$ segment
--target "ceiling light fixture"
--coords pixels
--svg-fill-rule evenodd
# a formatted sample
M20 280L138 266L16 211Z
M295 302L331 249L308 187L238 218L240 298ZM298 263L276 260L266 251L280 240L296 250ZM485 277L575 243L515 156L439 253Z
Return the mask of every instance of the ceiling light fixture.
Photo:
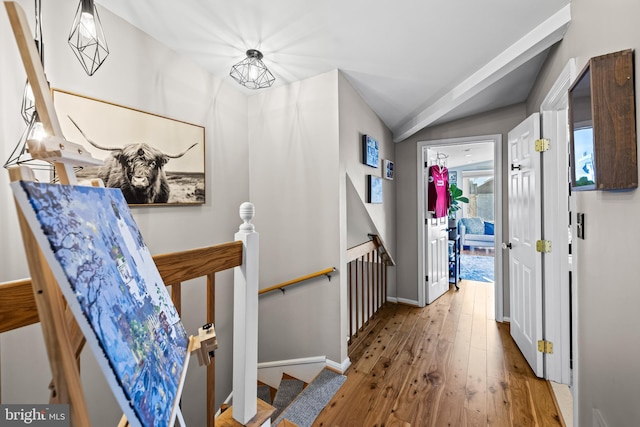
M88 75L92 76L102 64L108 55L109 52L99 16L93 0L80 0L69 37L68 42L76 56Z
M30 84L27 79L23 92L21 112L25 124L30 125L32 117L35 111L35 101L33 91ZM44 48L42 40L41 0L34 0L35 20L35 32L34 41L39 54L40 60L44 68Z
M240 84L250 89L258 89L270 87L274 83L275 79L273 75L262 61L263 55L261 52L255 49L250 49L246 51L247 58L246 58L232 67L229 75Z
M28 80L27 81L24 88L21 109L21 114L27 126L13 150L7 161L3 165L4 168L23 164L27 164L35 170L43 170L52 173L53 169L51 163L33 159L28 151L27 140L41 140L47 136L42 123L39 118L35 105L35 101L32 88ZM34 41L42 64L44 69L44 48L42 40L41 0L35 0L35 32Z

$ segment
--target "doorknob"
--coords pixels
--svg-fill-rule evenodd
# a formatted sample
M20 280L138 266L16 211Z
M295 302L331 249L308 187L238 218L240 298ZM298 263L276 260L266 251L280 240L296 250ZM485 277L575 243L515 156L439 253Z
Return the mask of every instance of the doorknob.
M502 249L504 250L508 249L512 249L512 244L511 242L507 243L504 243L503 241L502 245Z
M516 170L521 170L521 165L519 165L511 164L511 169L512 171L518 169Z

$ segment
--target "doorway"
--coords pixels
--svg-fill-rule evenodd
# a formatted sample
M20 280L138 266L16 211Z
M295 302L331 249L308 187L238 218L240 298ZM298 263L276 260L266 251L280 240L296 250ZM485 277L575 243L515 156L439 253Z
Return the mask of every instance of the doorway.
M495 207L494 200L496 191L495 186L493 152L493 145L489 143L481 143L468 146L463 150L467 153L475 152L480 154L482 162L476 162L465 156L464 164L457 166L462 177L459 186L468 202L462 204L453 220L460 239L460 261L461 267L460 278L464 280L470 280L488 283L495 283L494 259L496 253L495 230ZM491 160L485 160L489 155Z
M495 319L503 322L503 296L504 290L502 266L502 251L498 249L502 239L502 168L493 165L502 165L502 134L482 136L423 141L418 143L418 214L420 235L418 249L418 267L419 271L418 300L420 306L426 305L427 299L428 266L426 260L428 259L427 232L425 225L429 223L430 215L426 209L428 196L425 175L429 159L428 150L444 154L446 149L447 166L450 171L456 173L451 175L455 184L472 188L475 184L475 207L466 207L466 214L481 211L486 213L486 203L493 206L493 219L487 222L493 223L493 236L490 243L469 242L474 243L472 251L481 251L483 255L492 254L494 281ZM474 147L479 153L482 146L488 149L488 156L482 160L477 160L474 167L469 166L464 170L468 160L473 157ZM493 173L493 179L487 179L488 171ZM477 190L482 184L487 184L484 189ZM463 212L457 212L456 217L462 217ZM486 191L487 187L491 187L491 191Z

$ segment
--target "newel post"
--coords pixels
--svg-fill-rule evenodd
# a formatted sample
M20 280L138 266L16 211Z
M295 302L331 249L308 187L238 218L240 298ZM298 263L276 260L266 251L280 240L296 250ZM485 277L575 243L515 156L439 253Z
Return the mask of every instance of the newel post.
M258 335L258 290L259 254L259 234L255 231L255 227L251 222L255 213L254 205L248 202L241 204L239 211L240 216L244 222L235 235L235 241L243 241L243 261L241 266L234 268L234 312L233 335L233 418L244 426L257 414L257 357Z

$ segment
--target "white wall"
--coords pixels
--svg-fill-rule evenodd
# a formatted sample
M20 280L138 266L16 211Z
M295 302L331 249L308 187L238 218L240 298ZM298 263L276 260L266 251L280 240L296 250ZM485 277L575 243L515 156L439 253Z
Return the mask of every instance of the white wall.
M392 258L396 259L396 181L383 179L383 204L367 204L367 175L383 177L383 159L395 161L395 147L391 132L352 86L344 75L339 73L340 140L341 232L341 253L346 255L346 249L369 240L368 231L380 236ZM379 142L379 168L373 168L362 163L362 137L365 133L371 136ZM347 288L347 275L343 276L341 285L343 290L341 297L343 310L341 314L343 331L348 335ZM396 297L396 267L387 267L387 296ZM346 357L347 343L345 338L341 343L343 357ZM346 266L346 257L341 263Z
M418 297L418 248L419 240L417 212L417 143L423 141L494 134L503 134L503 153L507 153L507 133L526 117L524 103L471 117L424 129L411 137L397 144L396 149L397 165L396 169L398 190L397 199L398 249L397 266L398 297L405 299L417 301ZM504 281L504 315L509 316L508 274L504 273L503 277ZM508 235L508 212L506 202L503 207L503 235ZM507 190L507 180L503 179L503 195ZM506 176L506 163L502 165L503 171L503 176ZM504 271L509 263L503 259Z
M338 112L338 87L337 70L283 87L263 91L249 98L249 125L251 202L256 206L256 226L260 234L260 287L265 288L330 267L340 268ZM329 281L323 277L289 288L284 296L278 291L263 295L260 300L259 362L267 362L325 355L334 362L341 363L339 311L340 270Z
M362 229L379 233L393 255L395 251L395 191L393 181L384 181L384 203L380 205L365 204L366 190L366 174L381 174L381 168L375 169L363 165L361 161L361 135L370 132L380 143L380 159L393 159L393 144L390 132L340 73L333 71L286 87L268 90L249 97L250 178L251 200L257 207L256 225L261 234L261 289L329 267L336 267L338 271L330 282L324 278L290 288L285 295L277 292L261 296L260 303L259 361L264 362L324 355L333 362L344 363L347 357L346 340L347 336L346 314L341 312L339 302L346 298L346 276L339 271L346 266L345 257L348 238L347 199L366 211L368 222ZM391 270L389 277L391 295L395 293L395 276ZM350 194L347 190L347 176L354 182ZM362 234L359 243L369 240L366 232Z
M612 192L594 191L574 193L578 212L585 213L586 227L584 240L574 238L574 265L577 269L578 319L578 362L577 366L579 402L578 413L580 426L592 426L592 410L599 410L608 426L623 426L640 425L640 370L637 365L640 352L640 331L637 313L640 290L638 286L640 248L634 241L640 230L637 219L640 215L640 192L635 190L627 192ZM527 106L528 112L538 111L542 100L569 59L574 57L579 71L590 57L630 48L636 49L636 124L640 115L640 106L637 86L639 65L637 50L640 46L640 29L636 23L640 12L640 2L624 0L612 0L605 3L597 0L572 0L572 21L563 41L551 52L531 93Z
M229 83L213 77L198 66L178 55L99 6L101 16L111 54L92 78L87 76L67 44L68 34L78 1L60 0L53 3L43 1L43 22L46 74L53 87L204 126L206 137L206 204L202 206L138 208L132 210L151 253L164 253L230 241L241 222L237 213L238 205L249 198L248 164L247 99ZM3 403L47 403L50 376L39 325L0 335L0 376ZM24 127L19 112L25 76L5 12L3 7L0 11L0 132L0 161L7 160ZM29 277L6 172L0 172L0 282ZM231 391L231 274L222 272L216 280L216 326L220 347L216 354L216 408ZM83 358L83 373L94 425L114 426L117 422L119 412L87 349ZM204 425L203 369L196 366L190 369L185 391L184 410L189 425ZM183 287L184 320L187 330L194 332L205 320L204 305L204 284ZM33 1L21 0L20 4L24 7L33 26Z

